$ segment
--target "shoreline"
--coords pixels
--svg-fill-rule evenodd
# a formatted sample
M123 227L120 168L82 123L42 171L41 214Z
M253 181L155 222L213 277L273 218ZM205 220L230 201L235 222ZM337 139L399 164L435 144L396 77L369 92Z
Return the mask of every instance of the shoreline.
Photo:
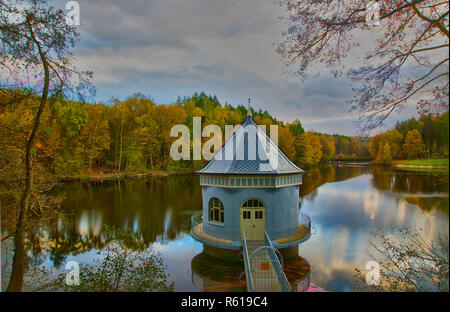
M68 176L57 176L49 177L39 180L40 179L34 181L38 184L43 183L53 183L76 182L76 181L83 182L91 182L114 181L125 179L133 179L151 177L183 176L184 175L194 175L196 171L169 172L161 170L155 170L155 171L143 173L119 173L115 172L113 173L95 173L91 175L85 175L72 177ZM403 169L449 170L449 165L404 164L405 161L395 161L388 165L394 168ZM342 162L338 161L332 162L338 165L348 165L352 166L357 165L376 165L372 162L362 162L353 160L353 162L343 161ZM5 180L0 180L0 183L5 182L16 182L25 179Z
M448 172L449 164L448 159L419 159L415 160L401 160L393 161L391 165L395 168L404 169L414 169L437 170L447 170Z
M401 168L409 168L426 169L445 169L449 168L449 166L445 166L429 165L417 165L399 164L393 164L394 167Z
M72 182L76 181L85 182L92 182L111 181L125 179L131 179L151 177L161 177L172 176L193 175L195 172L171 172L159 171L157 172L145 173L141 173L107 174L97 174L89 176L75 177L68 177L56 178L56 182Z
M40 180L36 180L33 182L37 184L46 183L54 183L77 182L75 181L84 182L94 182L111 181L115 181L123 179L133 179L151 177L179 176L186 175L194 175L196 172L177 172L155 171L157 172L143 173L127 173L117 174L119 173L111 174L94 174L89 176L67 177L48 177ZM25 178L20 179L12 180L0 180L0 183L5 182L15 182L25 180Z

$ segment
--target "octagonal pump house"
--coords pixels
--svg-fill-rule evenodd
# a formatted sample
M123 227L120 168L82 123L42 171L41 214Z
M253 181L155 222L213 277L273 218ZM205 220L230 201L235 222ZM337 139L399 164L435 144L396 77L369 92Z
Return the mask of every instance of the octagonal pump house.
M247 241L263 241L268 238L274 247L282 251L285 257L298 255L298 245L310 237L310 218L299 213L299 187L302 182L302 175L304 171L292 163L289 159L255 122L250 112L249 106L249 112L244 122L227 141L222 148L204 168L197 172L200 176L200 182L202 189L203 211L194 213L192 217L192 228L191 233L193 238L203 243L205 252L211 255L225 259L227 254L236 260L236 256L232 251L240 251L242 244L243 232Z

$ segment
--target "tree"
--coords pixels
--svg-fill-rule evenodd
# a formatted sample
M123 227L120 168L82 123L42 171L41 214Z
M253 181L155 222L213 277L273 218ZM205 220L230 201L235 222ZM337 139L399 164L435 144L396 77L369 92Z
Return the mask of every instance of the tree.
M387 142L389 142L390 147L391 151L392 159L395 158L399 158L400 155L403 138L402 134L396 129L395 128L391 130L390 130L385 133Z
M383 233L376 234L371 240L370 244L375 253L374 255L370 255L380 266L380 277L378 285L367 286L366 277L360 269L356 268L356 273L355 277L361 286L362 290L381 291L433 291L449 292L449 246L448 233L438 233L437 238L431 243L428 242L422 230L412 230L406 227L393 234Z
M294 136L297 136L303 134L305 132L301 124L300 120L297 119L290 124L289 123L289 128Z
M168 162L170 149L170 145L175 139L170 137L170 131L173 126L179 124L184 124L186 120L186 113L181 105L157 105L151 110L153 119L158 123L159 127L158 133L156 137L160 144L161 149L160 150L160 164L162 168L166 169ZM210 111L214 110L210 107ZM210 103L208 100L207 103ZM204 104L207 105L209 108L208 104Z
M59 274L56 280L53 276L54 271L43 266L33 268L31 273L38 282L39 287L34 291L51 290L61 290L79 292L162 292L173 291L174 283L168 281L169 274L167 272L167 268L160 254L147 244L137 235L129 230L121 230L104 226L100 235L108 241L99 244L101 245L91 246L99 250L99 256L93 259L93 264L80 264L79 269L79 281L78 285L68 285L66 281L69 276L66 272ZM114 239L109 239L112 231L114 234Z
M379 153L380 145L382 148L382 142L384 138L384 134L379 134L374 136L370 139L369 146L369 151L373 159L376 159Z
M322 147L322 161L329 161L335 158L335 151L336 149L334 140L326 135L323 134L319 136L320 140L320 143Z
M355 93L352 102L352 109L361 111L360 122L363 130L372 129L378 126L395 110L409 100L427 100L432 95L435 99L428 103L438 111L448 111L448 76L449 2L437 0L389 0L377 2L380 7L379 16L380 26L367 25L366 18L370 12L366 9L367 1L360 0L350 1L322 0L281 0L280 5L285 7L289 15L285 19L288 29L283 33L284 39L278 46L277 51L288 64L299 63L297 72L305 79L308 75L308 70L318 64L323 64L331 68L334 74L343 74L347 70L347 76L355 85ZM357 52L364 56L364 63L358 64L355 57L349 58ZM368 44L364 45L360 43L369 38L375 38ZM363 51L367 46L370 51Z
M153 169L154 160L157 156L160 149L160 143L156 138L159 127L157 123L149 113L136 118L137 128L133 134L133 136L140 146L142 152L142 156L145 162L145 167L150 167L148 168Z
M420 132L415 129L408 132L405 139L405 143L403 145L403 152L405 156L409 159L412 159L417 158L421 155L422 151L423 142L422 139Z
M55 152L53 172L59 175L71 175L75 173L78 174L82 166L81 160L73 156L76 154L75 150L76 146L73 144L77 136L79 135L82 128L89 118L90 104L74 101L70 101L58 100L54 106L54 119L60 134L58 150Z
M335 139L336 153L348 154L348 151L350 143L350 138L345 136L339 135L334 135Z
M42 115L46 109L49 95L59 93L70 90L82 95L79 91L87 86L88 79L93 73L79 71L73 66L70 50L74 45L79 36L77 30L65 22L64 11L45 6L47 1L39 0L22 1L17 0L0 1L0 31L1 35L0 48L0 67L11 75L11 80L23 85L21 77L26 76L25 80L30 82L29 88L34 92L40 92L39 106L33 117L33 125L25 144L25 184L23 194L20 201L20 206L15 237L16 250L13 261L13 268L9 285L7 291L20 291L23 283L23 269L24 249L23 242L24 238L23 225L24 216L28 207L33 182L32 161L32 150L40 127ZM76 87L72 84L74 77L77 83Z
M110 140L108 120L104 116L104 108L99 105L94 105L90 108L88 121L84 124L80 132L80 135L75 139L76 150L76 154L80 156L83 164L87 164L87 171L90 172L93 162L100 156L103 151L110 149Z
M376 160L377 163L386 164L390 163L392 159L391 148L389 142L387 142L383 145L384 144L380 143L380 147L378 151L378 154Z
M429 157L448 157L449 135L448 127L449 123L448 119L449 113L447 113L440 115L433 115L431 114L423 115L417 120L413 118L397 123L395 127L402 135L405 140L408 131L416 129L421 133L424 142L425 154Z
M396 128L374 136L370 139L369 146L369 151L373 159L380 163L385 163L385 159L389 159L388 163L395 158L399 158L400 154L403 136L401 134ZM389 146L389 157L387 158L387 153L385 150L385 146L387 142Z
M296 141L295 145L296 151L296 162L306 167L311 167L317 164L320 160L322 156L322 146L320 142L319 136L318 136L312 132L306 132L300 136Z
M289 159L293 159L295 158L296 150L294 145L293 142L295 142L295 138L292 134L289 128L283 127L278 127L278 144L280 148L286 155ZM267 127L267 131L271 128Z
M449 154L449 113L448 113L441 115L437 122L438 123L437 140L437 144L440 150L438 155L448 158Z

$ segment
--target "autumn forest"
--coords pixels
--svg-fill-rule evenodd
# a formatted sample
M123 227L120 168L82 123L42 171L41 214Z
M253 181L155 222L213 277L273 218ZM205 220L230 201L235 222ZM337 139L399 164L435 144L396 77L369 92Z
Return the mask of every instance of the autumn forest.
M40 130L33 148L34 168L37 177L79 177L112 173L146 173L154 171L179 172L191 172L203 166L205 161L173 161L169 155L170 147L176 138L170 137L170 129L177 124L185 124L192 130L193 117L202 116L202 126L210 124L219 125L223 132L225 125L240 125L247 114L247 109L243 106L234 107L226 103L222 105L216 96L197 93L192 96L180 98L172 105L159 105L149 98L141 94L136 94L123 101L114 100L107 104L91 104L66 100L62 97L49 99L49 109L44 113ZM377 163L387 164L395 159L406 159L448 157L448 113L439 116L423 115L418 121L414 118L397 124L395 128L372 137L351 137L310 132L305 132L299 119L287 124L272 117L268 111L252 111L256 123L263 125L278 125L279 146L287 156L302 168L310 168L321 162L350 159L372 159ZM13 105L0 105L0 159L1 165L0 180L15 180L23 176L23 150L39 101L38 97L33 95L23 97ZM9 90L1 100L7 101L18 95Z

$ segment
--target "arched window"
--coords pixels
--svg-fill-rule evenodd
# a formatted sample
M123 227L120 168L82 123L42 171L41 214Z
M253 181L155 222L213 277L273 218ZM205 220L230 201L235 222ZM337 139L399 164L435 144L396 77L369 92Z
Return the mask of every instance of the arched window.
M254 214L254 219L263 219L263 212L262 208L266 207L262 204L264 203L258 199L247 199L243 204L241 208L243 208L243 219L251 219L252 217L252 212L245 209L255 209Z
M224 222L224 208L222 202L217 198L211 198L209 202L209 221L223 224Z
M245 201L242 206L244 208L263 208L265 207L263 203L258 199L249 199Z

